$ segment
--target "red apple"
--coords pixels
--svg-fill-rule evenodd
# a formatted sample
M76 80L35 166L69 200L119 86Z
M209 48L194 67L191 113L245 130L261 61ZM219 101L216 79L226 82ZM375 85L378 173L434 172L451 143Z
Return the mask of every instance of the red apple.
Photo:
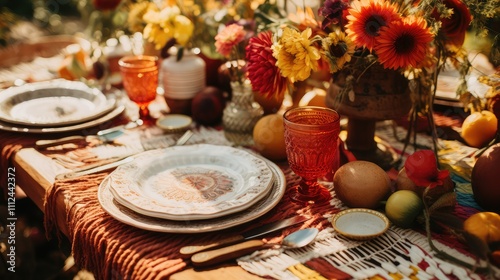
M487 149L477 160L472 170L471 183L475 199L478 204L486 210L500 213L500 186L499 182L500 160L500 143L497 143Z
M209 126L218 124L221 120L225 103L222 91L216 87L208 86L195 95L192 101L191 108L191 113L193 118L196 122L200 124Z

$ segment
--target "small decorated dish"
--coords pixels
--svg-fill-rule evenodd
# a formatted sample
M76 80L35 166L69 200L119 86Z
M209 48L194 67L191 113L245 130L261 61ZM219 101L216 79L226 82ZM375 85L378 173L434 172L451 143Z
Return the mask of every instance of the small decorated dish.
M157 126L164 130L168 132L179 132L184 131L188 129L192 123L192 118L186 115L178 114L170 114L165 116L158 119L156 123Z
M390 223L387 217L380 212L364 208L354 208L345 210L338 213L333 217L331 222L334 229L340 234L348 238L356 240L368 240L380 236L388 230Z

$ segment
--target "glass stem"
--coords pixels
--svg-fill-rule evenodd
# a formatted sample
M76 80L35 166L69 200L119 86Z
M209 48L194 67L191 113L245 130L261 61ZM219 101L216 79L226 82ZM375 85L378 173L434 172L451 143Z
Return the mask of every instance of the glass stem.
M308 179L302 178L302 179L299 184L298 191L301 195L309 196L314 197L319 191L317 180L318 179Z

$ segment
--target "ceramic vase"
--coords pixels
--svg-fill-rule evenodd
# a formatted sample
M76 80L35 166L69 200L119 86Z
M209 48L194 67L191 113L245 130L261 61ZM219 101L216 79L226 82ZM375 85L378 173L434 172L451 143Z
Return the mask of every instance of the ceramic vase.
M256 123L264 114L263 108L258 103L254 101L254 94L250 82L246 80L242 83L234 81L230 83L232 91L231 100L227 104L223 112L223 124L225 131L251 134Z
M191 106L192 100L200 91L206 87L206 66L205 61L193 52L185 49L182 58L178 61L177 54L177 50L173 49L170 53L169 57L163 60L161 67L160 77L164 92L164 96L171 113L176 113L190 115L191 113Z

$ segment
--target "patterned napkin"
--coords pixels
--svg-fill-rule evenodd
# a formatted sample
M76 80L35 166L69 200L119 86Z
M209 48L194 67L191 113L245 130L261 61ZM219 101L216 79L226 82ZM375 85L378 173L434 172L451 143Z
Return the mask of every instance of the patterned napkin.
M431 251L425 236L413 230L391 227L386 233L379 237L368 241L356 241L350 240L336 233L332 228L328 227L321 231L313 243L303 248L286 250L272 250L260 251L238 259L238 264L246 270L260 276L267 276L277 279L331 279L333 273L335 279L402 279L406 278L415 279L481 279L482 277L461 267L432 256ZM469 263L474 263L473 259L458 251L439 242L435 242L439 249L447 252Z
M97 164L116 159L140 153L147 150L158 149L165 148L174 145L177 139L182 136L183 132L167 134L157 127L149 127L145 129L141 128L128 130L121 136L112 143L103 143L97 140L88 138L88 145L83 147L72 145L65 145L65 147L53 147L49 149L55 153L47 153L47 156L51 157L60 164L69 169L74 169L87 166L93 164ZM224 136L223 132L214 128L206 127L193 128L194 135L188 140L187 145L202 143L208 143L218 145L232 145ZM56 153L55 151L62 149L63 152Z

